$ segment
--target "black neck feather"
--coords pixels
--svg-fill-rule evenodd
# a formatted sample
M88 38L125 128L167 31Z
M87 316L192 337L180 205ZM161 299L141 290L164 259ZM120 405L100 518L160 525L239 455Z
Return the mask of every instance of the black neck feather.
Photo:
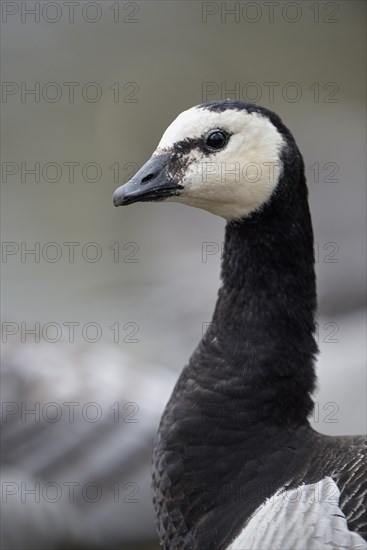
M211 354L216 354L218 345L222 350L228 369L229 387L239 394L243 386L245 394L252 385L252 405L258 397L259 418L282 425L303 424L312 408L310 394L314 387L314 373L313 364L316 347L313 334L316 300L312 230L306 196L301 197L298 189L298 202L277 210L270 205L261 213L241 222L227 224L222 269L222 284L211 328L202 345ZM264 396L262 403L262 388Z

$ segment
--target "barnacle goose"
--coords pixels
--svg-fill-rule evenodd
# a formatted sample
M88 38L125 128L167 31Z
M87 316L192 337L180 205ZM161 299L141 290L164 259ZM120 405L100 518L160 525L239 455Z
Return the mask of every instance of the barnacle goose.
M141 201L173 201L204 209L227 219L221 275L222 284L210 327L182 372L162 417L153 452L153 494L160 540L165 549L232 550L263 549L367 549L366 500L367 483L366 440L363 436L330 437L313 431L307 419L313 408L312 393L315 383L314 363L317 347L314 339L316 300L312 227L308 204L303 160L292 135L275 113L257 105L229 100L202 104L181 113L166 131L151 158L130 181L115 191L114 204L119 206Z

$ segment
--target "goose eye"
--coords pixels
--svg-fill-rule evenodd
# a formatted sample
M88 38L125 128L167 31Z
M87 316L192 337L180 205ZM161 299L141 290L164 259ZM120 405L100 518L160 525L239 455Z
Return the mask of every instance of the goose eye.
M228 138L226 134L221 131L217 130L212 132L207 136L206 141L206 145L213 149L217 150L223 148L226 144L228 140Z

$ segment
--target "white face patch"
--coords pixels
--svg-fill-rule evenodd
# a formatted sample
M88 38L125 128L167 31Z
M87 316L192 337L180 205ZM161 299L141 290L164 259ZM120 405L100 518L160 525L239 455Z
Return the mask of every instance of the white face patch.
M281 134L268 118L259 113L249 113L244 110L227 109L221 113L198 107L194 107L180 114L166 130L154 154L170 151L176 143L186 140L195 140L203 138L210 130L223 129L232 135L224 148L207 155L196 147L187 153L183 152L180 159L184 167L180 173L180 183L183 187L182 194L166 199L204 209L228 220L238 219L258 209L268 200L278 183L282 168L280 158L285 141Z

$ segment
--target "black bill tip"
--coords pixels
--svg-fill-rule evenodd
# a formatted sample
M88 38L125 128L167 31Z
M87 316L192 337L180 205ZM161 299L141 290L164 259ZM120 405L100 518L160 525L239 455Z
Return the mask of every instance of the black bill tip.
M113 202L114 206L119 207L117 206L129 205L142 199L139 199L139 190L135 194L135 199L134 196L134 192L128 189L129 186L132 182L132 180L126 184L121 186L114 192L113 197Z
M183 188L182 186L172 181L168 175L166 167L170 156L169 152L161 155L153 155L141 169L136 174L131 180L118 188L113 195L113 202L115 206L122 206L131 204L137 202L141 202L162 201L171 196L178 195Z

